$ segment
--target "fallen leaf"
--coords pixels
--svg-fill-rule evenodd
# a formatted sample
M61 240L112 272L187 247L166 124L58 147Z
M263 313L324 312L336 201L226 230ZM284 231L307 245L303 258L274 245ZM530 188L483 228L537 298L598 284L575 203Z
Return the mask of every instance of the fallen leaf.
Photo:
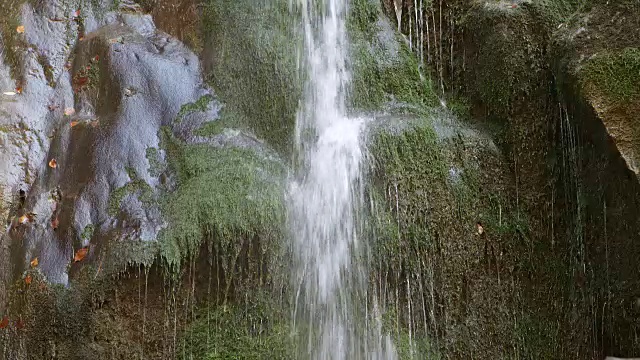
M76 251L74 258L74 263L77 262L82 261L86 256L88 252L88 247L84 247Z
M83 35L82 37L81 35L78 40L81 41L85 40L84 39Z
M8 316L4 316L0 322L0 329L6 328L9 324L9 320Z
M79 124L79 121L71 121L70 125L71 125L72 128Z
M12 91L6 91L8 92L3 92L3 95L12 96L16 95L16 92Z
M24 224L28 222L29 221L29 217L28 219L27 215L23 215L19 217L19 222L20 224Z
M38 259L37 257L33 259L30 263L31 267L37 267L39 263Z
M481 223L477 223L476 225L477 229L477 234L480 235L484 234L484 229Z
M85 85L89 82L89 78L87 77L77 77L75 80L75 84L77 87L81 87Z
M24 33L25 29L26 28L22 25L18 26L16 29L17 33Z
M53 230L57 230L57 229L59 226L59 219L56 217L51 220L51 225L53 229Z
M77 10L73 13L73 17L76 18L80 16L80 11L79 9Z
M15 91L17 94L21 94L22 92L22 88L23 87L20 86L16 87Z
M36 214L31 212L27 213L25 215L27 218L29 222L33 222L35 220Z
M32 279L31 275L27 275L25 278L25 280L24 280L27 285L30 285L32 283Z
M49 166L50 167L54 169L57 168L57 161L55 159L51 159L48 164Z
M98 62L99 60L99 55L96 55L93 59L93 61Z
M75 109L70 107L69 108L65 108L64 113L64 115L69 116L73 115L75 113Z

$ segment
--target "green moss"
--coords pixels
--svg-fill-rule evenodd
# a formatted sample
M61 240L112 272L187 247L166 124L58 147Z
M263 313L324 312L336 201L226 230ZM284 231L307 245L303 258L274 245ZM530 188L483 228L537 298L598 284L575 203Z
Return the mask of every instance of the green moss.
M175 121L179 123L187 116L193 113L198 112L202 112L206 111L213 98L211 95L205 95L200 97L197 101L193 103L189 103L182 105L178 113Z
M244 128L243 124L247 124L247 120L243 119L242 115L237 114L237 113L230 110L225 107L220 111L219 118L213 121L207 122L194 132L195 135L209 137L217 135L223 132L227 128Z
M16 29L20 24L20 11L15 11L23 6L24 0L11 0L0 3L0 18L4 19L0 23L0 33L4 45L2 54L4 58L4 63L8 65L10 72L12 78L18 80L23 76L21 52L27 48L27 44L24 38L24 34L17 33ZM25 29L26 33L31 29Z
M369 0L353 0L350 4L350 11L348 21L349 30L356 30L366 35L367 40L372 40L375 33L379 30L376 24L381 14L382 14L381 3Z
M384 333L390 334L393 340L399 359L404 360L422 359L437 360L442 358L436 348L432 344L430 339L422 334L414 334L410 335L408 330L396 322L398 318L394 308L387 310L382 319L382 329Z
M82 240L87 241L91 240L91 239L93 236L95 230L95 226L92 224L88 224L83 230L83 231L80 236Z
M114 216L118 215L121 205L122 200L127 196L131 194L136 194L143 203L147 203L151 201L153 190L150 185L143 180L138 178L134 170L130 168L125 168L131 180L123 186L112 191L108 203L108 211L109 215Z
M171 225L163 232L160 240L161 254L169 265L179 265L183 259L196 254L205 238L215 239L226 255L233 257L238 251L237 247L241 246L241 237L259 234L265 245L279 237L284 218L282 181L284 177L284 167L275 160L268 159L252 151L232 148L216 148L205 145L186 145L174 138L165 130L163 144L167 152L169 164L178 174L178 189L169 195L163 206L163 211Z
M437 99L428 75L421 75L416 57L398 35L396 40L399 51L395 53L385 48L385 44L381 44L374 36L379 29L377 25L378 17L382 15L380 6L373 4L367 0L359 0L352 9L352 13L348 27L351 44L350 52L353 69L353 77L349 96L350 102L354 108L362 110L373 110L380 109L387 101L394 100L414 105L425 106L433 106L437 104Z
M442 197L448 186L446 177L447 167L441 145L430 123L426 121L412 129L405 130L401 134L381 133L377 135L371 147L375 160L374 184L378 192L370 194L378 201L383 200L388 205L380 206L374 214L377 218L378 234L390 237L381 237L376 243L374 252L379 259L393 267L401 265L412 269L418 260L415 254L431 246L428 218L432 198Z
M289 11L289 1L257 2L249 0L229 1L214 1L208 0L204 8L202 25L204 36L209 39L216 50L206 68L208 72L210 82L223 103L232 111L241 115L242 125L270 143L274 148L283 154L290 152L296 112L302 92L301 82L297 70L296 45L301 41L300 34L293 31L295 18Z
M268 295L260 295L253 291L250 302L229 306L219 306L209 310L201 308L198 318L185 332L181 340L180 359L188 359L295 359L293 350L295 343L290 330L286 315L277 304L268 299Z
M153 147L146 148L146 157L149 163L149 174L154 177L158 177L165 170L165 166L163 162L158 149Z
M606 52L598 54L589 60L580 73L583 82L587 86L592 88L596 91L601 91L611 100L615 102L626 103L637 100L640 96L640 48L627 48L619 52Z

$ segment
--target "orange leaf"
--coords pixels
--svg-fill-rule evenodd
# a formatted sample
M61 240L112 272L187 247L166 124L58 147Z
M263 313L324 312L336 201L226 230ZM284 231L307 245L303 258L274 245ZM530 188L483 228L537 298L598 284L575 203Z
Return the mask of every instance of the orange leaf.
M51 159L48 164L49 166L50 167L54 169L57 168L57 161L55 159Z
M70 125L71 125L72 128L79 124L79 122L77 121L71 121Z
M86 256L88 252L88 247L84 247L76 251L74 258L74 263L77 262L82 261Z
M0 323L0 329L6 328L9 324L9 320L8 316L4 316L2 319L2 321Z
M37 267L39 263L38 259L37 257L33 259L30 263L31 267Z
M20 224L24 224L28 222L29 221L29 217L27 215L23 215L19 217L19 222Z
M59 225L59 221L57 217L51 220L51 225L53 229L53 230L57 230L57 229Z
M21 94L22 92L22 88L23 87L20 86L16 87L15 91L17 94Z
M19 33L24 33L25 29L26 28L22 25L21 25L17 27L16 30Z
M32 283L32 279L31 275L27 275L25 278L25 280L24 280L27 285L30 285Z

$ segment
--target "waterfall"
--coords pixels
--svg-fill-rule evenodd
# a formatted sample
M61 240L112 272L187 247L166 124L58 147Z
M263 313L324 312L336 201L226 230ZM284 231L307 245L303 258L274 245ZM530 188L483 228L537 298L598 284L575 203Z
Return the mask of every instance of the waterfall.
M344 0L298 0L296 9L302 14L302 29L304 36L304 54L302 61L305 83L305 92L297 115L295 138L295 154L298 160L297 172L289 187L288 204L292 235L293 265L292 274L295 288L294 327L303 339L298 354L300 358L323 359L396 359L390 339L382 336L379 323L371 323L378 306L367 293L367 266L360 224L363 202L363 163L365 152L361 142L364 120L346 116L345 91L349 82L347 59L348 40L346 34L347 5Z

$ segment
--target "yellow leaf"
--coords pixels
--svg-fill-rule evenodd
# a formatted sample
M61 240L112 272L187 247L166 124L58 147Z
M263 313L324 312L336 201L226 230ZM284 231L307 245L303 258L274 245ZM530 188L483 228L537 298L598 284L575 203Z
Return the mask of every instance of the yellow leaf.
M37 267L39 263L38 259L37 257L33 259L30 263L31 267Z
M49 166L50 167L54 169L57 168L57 161L55 159L51 159L48 164Z
M17 27L16 30L19 33L24 33L25 29L26 28L22 25L21 25Z

